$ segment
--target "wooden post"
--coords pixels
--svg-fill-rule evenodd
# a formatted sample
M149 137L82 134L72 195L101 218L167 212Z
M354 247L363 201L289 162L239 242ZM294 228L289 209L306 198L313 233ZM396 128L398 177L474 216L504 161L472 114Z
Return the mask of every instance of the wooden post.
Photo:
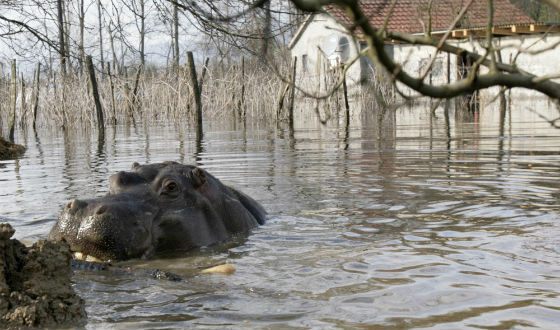
M290 96L289 113L289 126L291 130L293 130L294 124L294 103L295 99L296 81L297 58L298 57L294 57L292 65L291 90Z
M207 72L207 68L209 63L209 57L207 57L204 64L201 74L201 76L199 82L199 88L201 93L202 93L202 89L205 77Z
M25 118L27 114L26 95L26 87L24 77L22 72L21 75L21 87L20 112L21 114L20 125L23 126L25 122Z
M138 101L137 97L139 86L140 75L142 71L143 67L142 64L137 70L133 89L132 94L131 100L129 104L129 113L133 113Z
M38 108L39 99L40 83L40 72L41 64L37 62L37 66L35 74L34 85L32 97L33 101L33 128L35 131L36 127L36 123Z
M86 64L88 71L92 96L93 96L96 110L97 120L98 127L100 131L104 131L104 120L102 107L99 94L98 89L97 81L95 75L95 71L92 60L92 58L89 54L86 58Z
M2 62L0 62L0 89L5 90L6 86L6 82L4 78L4 63ZM3 105L1 101L0 103L0 127L4 126L3 125L2 116L3 109Z
M449 52L447 55L447 83L449 84L451 81L451 55Z
M202 138L203 133L202 122L202 111L201 96L201 92L198 83L197 75L193 55L193 53L189 51L187 54L188 56L188 60L189 70L192 86L195 101L196 113L195 115L197 128L196 134L197 132L197 141Z
M109 77L110 85L111 101L112 115L112 119L113 125L117 125L116 112L115 96L114 89L114 85L113 78L111 72L111 67L109 63L108 63L106 67L107 67L107 73Z
M348 129L350 125L350 111L349 104L347 87L346 74L344 71L344 65L342 68L344 74L343 79L343 84L342 82L343 88L343 93L345 105L345 109L346 119L345 117L346 123L346 128Z
M276 117L277 124L279 123L280 119L281 112L283 108L284 102L285 97L290 87L290 83L286 83L284 88L279 91L277 106Z
M15 128L17 100L17 75L16 60L13 58L11 66L11 97L10 110L11 112L9 116L9 141L13 143L14 142Z
M246 119L245 98L245 59L243 55L241 65L241 81L242 85L241 88L241 92L239 104L239 110L240 116L245 123Z

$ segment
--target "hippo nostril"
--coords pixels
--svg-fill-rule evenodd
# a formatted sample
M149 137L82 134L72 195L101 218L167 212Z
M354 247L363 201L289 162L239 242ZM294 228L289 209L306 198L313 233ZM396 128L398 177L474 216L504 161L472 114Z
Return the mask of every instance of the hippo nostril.
M79 209L84 208L87 206L87 203L78 199L74 199L66 205L66 208L73 212L75 212Z
M101 215L107 212L107 207L106 205L102 205L96 210L95 214L97 215Z

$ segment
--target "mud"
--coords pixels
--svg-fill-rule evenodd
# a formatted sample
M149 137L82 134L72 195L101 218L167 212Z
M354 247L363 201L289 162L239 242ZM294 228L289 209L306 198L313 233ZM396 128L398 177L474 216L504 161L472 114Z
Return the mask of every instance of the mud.
M56 327L81 325L85 323L86 317L84 301L76 294L71 285L71 253L68 245L63 242L53 242L42 240L37 242L28 248L16 239L11 239L15 231L10 224L0 224L0 328L39 327Z
M0 160L11 159L16 158L22 155L25 151L25 147L18 144L12 143L8 141L4 140L4 138L0 136Z
M5 139L0 136L0 160L3 160L16 158L22 155L25 151L25 147L10 142L5 140Z

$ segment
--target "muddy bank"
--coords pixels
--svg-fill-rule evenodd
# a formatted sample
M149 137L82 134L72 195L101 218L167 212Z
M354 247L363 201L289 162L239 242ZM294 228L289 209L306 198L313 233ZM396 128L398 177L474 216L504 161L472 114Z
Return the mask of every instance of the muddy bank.
M0 136L0 160L11 159L16 158L22 155L25 151L25 147L10 142L5 140L5 139Z
M86 318L84 302L74 291L71 286L71 254L67 244L42 240L28 248L17 240L11 238L15 232L9 224L0 224L0 328L11 327L45 327L78 325L85 323Z

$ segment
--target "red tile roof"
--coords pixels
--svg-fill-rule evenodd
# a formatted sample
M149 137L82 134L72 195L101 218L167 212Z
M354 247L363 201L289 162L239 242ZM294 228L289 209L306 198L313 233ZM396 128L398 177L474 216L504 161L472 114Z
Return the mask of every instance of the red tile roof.
M397 0L388 24L388 30L396 32L419 33L424 32L428 27L429 13L432 12L432 32L447 30L453 22L456 16L468 2L467 0L452 0L448 1L438 0L432 0L432 9L428 10L429 0ZM507 0L494 0L494 26L536 23L527 14ZM486 26L488 17L487 0L474 0L466 14L455 28L478 28ZM378 28L382 27L391 6L392 0L360 0L361 8L374 26ZM339 7L330 6L325 10L346 27L352 27L352 22Z

